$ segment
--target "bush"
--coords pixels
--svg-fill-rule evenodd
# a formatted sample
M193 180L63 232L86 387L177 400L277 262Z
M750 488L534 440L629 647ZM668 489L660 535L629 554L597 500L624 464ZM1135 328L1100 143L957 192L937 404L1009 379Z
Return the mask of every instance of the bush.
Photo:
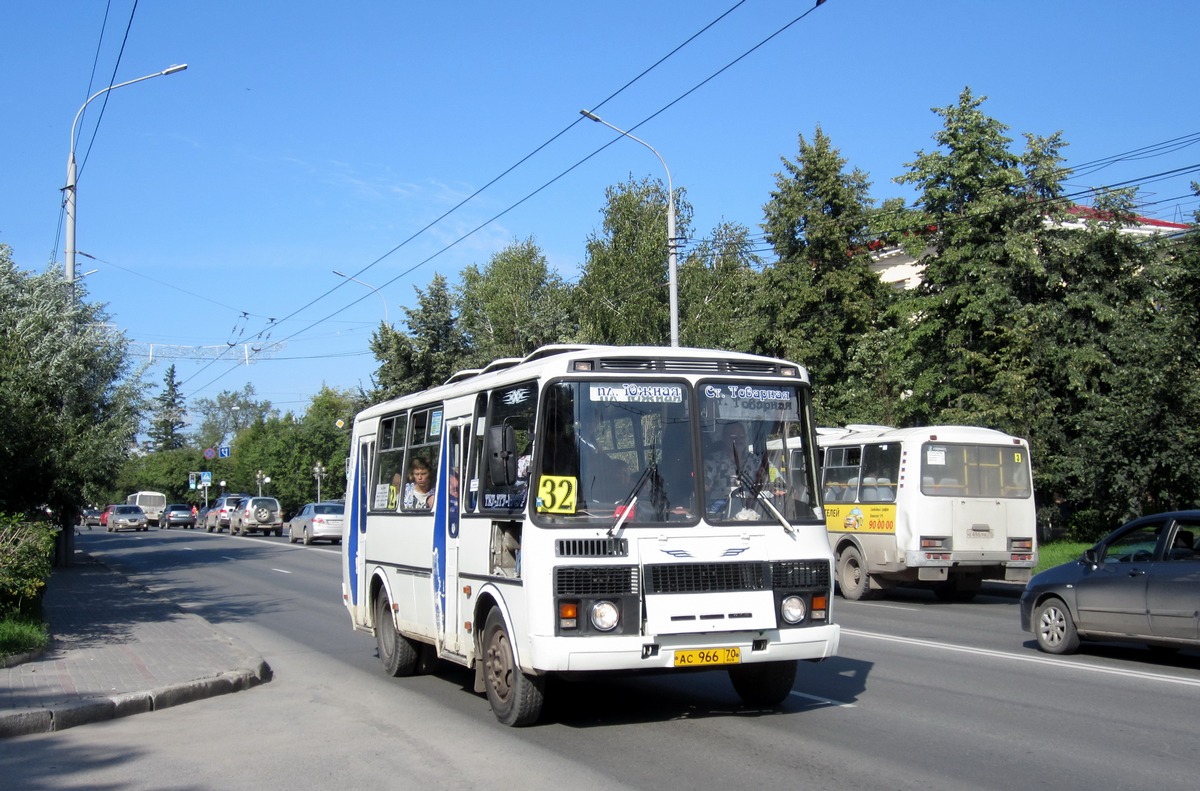
M0 617L14 614L31 612L31 607L38 603L51 570L57 528L45 523L26 522L15 516L0 514Z
M1069 523L1068 537L1073 541L1084 542L1091 545L1112 531L1116 525L1095 509L1082 509L1072 514Z

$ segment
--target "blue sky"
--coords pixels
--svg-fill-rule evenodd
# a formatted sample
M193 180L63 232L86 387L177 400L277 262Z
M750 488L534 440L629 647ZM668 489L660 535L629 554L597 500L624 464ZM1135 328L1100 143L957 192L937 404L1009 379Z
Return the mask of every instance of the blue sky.
M951 105L968 85L1023 148L1022 133L1064 133L1069 166L1141 151L1069 182L1079 187L1142 182L1147 216L1187 222L1199 205L1187 187L1200 160L1200 108L1193 96L1200 63L1200 3L1019 0L830 0L801 19L813 0L617 0L587 4L528 0L524 3L271 0L48 0L0 3L0 89L5 115L0 131L0 238L24 269L40 271L64 256L61 202L73 118L92 91L182 63L188 70L121 88L90 104L78 127L78 251L84 298L105 303L115 324L142 353L160 347L145 379L158 392L167 364L174 362L188 398L241 389L248 382L279 409L301 411L321 386L367 387L376 364L366 345L385 313L395 325L436 272L451 279L514 241L532 237L566 280L576 280L589 236L600 231L605 188L630 178L666 178L654 154L626 139L602 149L616 134L577 115L585 106L656 147L694 208L692 241L728 220L756 232L782 157L795 157L798 137L820 125L848 162L870 174L876 200L913 194L893 181L940 127L930 108ZM275 350L239 365L246 344ZM201 348L207 360L160 358ZM336 277L335 269L357 277L379 291ZM1147 182L1148 176L1182 169L1194 171ZM1154 147L1184 137L1191 145Z

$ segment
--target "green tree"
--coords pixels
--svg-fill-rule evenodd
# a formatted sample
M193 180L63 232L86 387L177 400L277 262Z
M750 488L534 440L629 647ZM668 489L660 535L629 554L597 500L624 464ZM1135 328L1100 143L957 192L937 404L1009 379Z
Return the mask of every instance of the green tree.
M155 405L150 425L149 436L155 450L172 450L181 448L185 445L186 439L182 431L186 424L187 410L185 400L179 390L179 384L174 363L168 369L164 377L164 390L155 400Z
M551 271L543 253L531 238L521 242L515 242L494 255L482 270L472 264L463 271L457 294L459 325L466 347L471 349L468 365L479 367L499 358L524 356L544 345L562 342L571 335L568 288L557 274Z
M78 298L71 302L60 271L51 270L37 275L19 270L12 260L10 248L0 244L0 412L5 418L4 438L0 445L0 511L19 514L49 506L63 526L72 525L80 507L110 486L126 456L138 425L141 385L130 371L125 338L104 329L109 317L99 305L87 302L83 284L77 284Z
M465 366L470 354L460 329L452 295L445 277L440 273L435 275L427 290L416 289L418 307L405 309L407 333L383 326L372 335L370 347L379 363L374 378L372 400L381 400L419 391L441 384L451 375Z
M669 295L668 287L667 192L660 180L630 178L629 182L607 189L602 233L590 235L587 244L587 257L581 277L573 292L573 302L579 323L579 340L583 342L622 345L666 345L670 339ZM687 238L693 210L684 198L684 189L676 191L676 237Z
M892 292L870 268L870 253L872 205L867 176L859 170L846 171L847 163L819 126L810 142L801 134L796 160L783 159L784 170L776 174L776 187L764 209L764 232L778 259L764 271L754 313L758 320L754 347L765 354L792 359L807 366L814 383L814 400L818 421L831 426L865 419L883 403L899 397L899 391L879 392L878 383L892 381L886 374L888 357L878 355Z
M193 436L195 445L201 448L215 448L230 443L243 428L265 420L278 414L269 401L257 399L254 386L248 382L240 391L222 391L215 399L203 398L193 399L191 412L201 417Z
M748 349L760 323L759 319L749 307L753 303L761 261L754 252L748 229L740 225L722 222L707 239L700 241L679 266L678 276L681 344L685 346L734 350Z

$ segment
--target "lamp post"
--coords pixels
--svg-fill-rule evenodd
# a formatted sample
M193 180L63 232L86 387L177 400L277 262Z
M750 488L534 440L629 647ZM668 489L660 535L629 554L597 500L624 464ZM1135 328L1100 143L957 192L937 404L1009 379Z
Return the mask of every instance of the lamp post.
M316 480L317 488L317 501L321 502L321 483L327 471L325 467L319 462L313 466L312 471Z
M385 318L385 323L390 327L390 320L388 317L388 309L386 300L378 288L356 278L337 270L331 270L336 275L360 284L374 291L381 299L383 303Z
M77 173L75 150L75 133L80 118L89 103L100 96L112 90L146 80L179 72L187 69L187 64L171 65L162 71L106 87L89 97L80 108L75 117L71 128L69 158L67 169L67 182L64 188L66 195L66 239L64 279L68 285L70 301L74 303L75 284L76 232L76 195Z
M262 496L262 489L264 484L268 484L268 493L269 491L269 485L271 478L264 474L262 470L258 470L256 474L256 480L258 487L258 495Z
M612 124L586 109L581 109L580 114L589 119L599 123L648 148L659 160L666 172L668 187L668 205L667 228L669 284L670 345L675 348L679 347L678 298L676 244L676 212L671 175L668 166L659 152L647 142Z

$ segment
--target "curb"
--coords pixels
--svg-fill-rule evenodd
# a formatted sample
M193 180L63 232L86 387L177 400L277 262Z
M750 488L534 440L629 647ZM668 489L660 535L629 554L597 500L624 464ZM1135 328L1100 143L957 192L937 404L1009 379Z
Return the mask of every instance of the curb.
M25 709L0 712L0 738L57 731L85 724L164 709L190 702L248 689L271 680L272 672L268 664L260 658L253 667L240 668L213 676L144 691L87 699L54 707Z

